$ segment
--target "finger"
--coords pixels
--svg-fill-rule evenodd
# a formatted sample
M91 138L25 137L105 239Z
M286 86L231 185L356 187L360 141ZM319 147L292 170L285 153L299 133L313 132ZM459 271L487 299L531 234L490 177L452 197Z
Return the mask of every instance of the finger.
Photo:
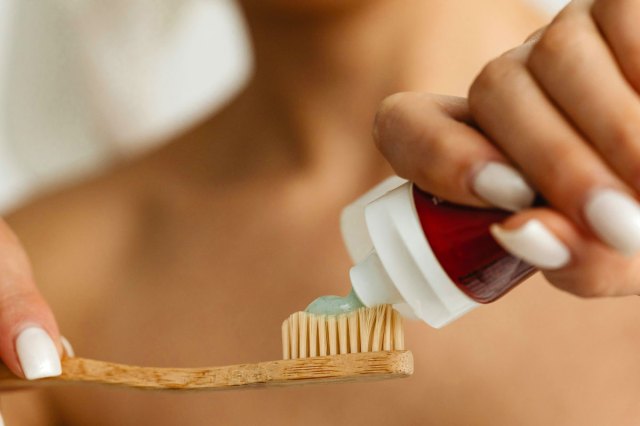
M27 258L14 235L4 223L0 221L0 356L7 367L17 375L32 379L55 376L61 374L59 334L52 312L38 291L34 283Z
M547 30L533 48L527 62L527 67L542 89L571 121L588 142L593 145L613 171L635 190L640 189L640 144L637 139L640 132L640 102L637 94L625 79L613 56L588 13L588 5L574 4L563 12Z
M398 175L413 181L421 188L450 201L469 205L485 207L491 205L510 210L516 210L530 205L535 194L518 171L511 167L508 160L479 132L467 123L470 119L465 99L429 95L418 93L403 93L391 96L383 102L378 112L374 129L374 137L378 146Z
M543 270L546 277L553 285L568 292L584 297L627 295L640 293L640 282L637 278L639 270L638 258L630 259L612 250L573 224L571 220L555 210L547 208L521 210L507 219L503 224L492 226L492 233L500 245L514 255Z
M640 4L635 0L596 0L592 6L591 14L599 29L606 39L608 46L612 50L619 65L626 78L635 89L640 93L640 33L637 28L640 21Z
M474 82L470 91L470 109L476 122L485 132L523 172L533 187L540 191L549 202L576 223L593 231L606 243L624 253L631 254L640 250L640 206L631 195L632 191L611 171L607 165L557 109L540 88L524 66L520 51L500 57L491 62Z

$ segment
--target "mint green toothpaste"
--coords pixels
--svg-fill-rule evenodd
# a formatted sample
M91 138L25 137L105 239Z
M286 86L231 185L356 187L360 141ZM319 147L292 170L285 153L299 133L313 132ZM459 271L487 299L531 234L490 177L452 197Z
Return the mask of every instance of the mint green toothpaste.
M336 315L353 311L363 307L365 307L352 289L348 296L343 297L332 295L320 297L307 306L305 312L319 315Z

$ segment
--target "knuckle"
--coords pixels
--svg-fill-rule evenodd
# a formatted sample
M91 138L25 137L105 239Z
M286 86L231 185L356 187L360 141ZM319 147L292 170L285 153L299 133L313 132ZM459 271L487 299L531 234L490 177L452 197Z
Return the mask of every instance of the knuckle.
M435 163L444 160L449 160L442 155L446 152L447 146L450 144L451 134L443 128L437 128L432 130L427 134L425 131L415 142L420 145L417 150L419 160L419 163L428 165L431 163ZM426 166L421 168L426 169Z
M494 86L504 72L504 59L500 57L492 60L486 65L484 67L473 83L470 94L470 98L476 95L484 93L484 89L486 89Z
M606 131L606 139L603 139L597 146L600 156L613 167L614 172L633 186L636 187L640 181L640 150L640 146L637 142L637 136L640 129L638 122L639 112L632 108L620 108L614 119L608 124Z
M385 141L389 133L389 130L398 127L398 122L401 121L406 111L405 104L410 96L408 93L401 92L386 97L380 104L376 112L374 122L374 139L379 148L381 147Z
M470 87L468 99L470 111L473 113L479 111L494 91L505 86L507 80L510 80L520 67L516 61L505 56L501 56L489 62L482 70Z
M432 163L437 162L440 155L442 145L446 137L443 131L437 128L426 130L414 132L411 137L407 139L406 150L407 156L410 160L400 164L401 168L400 172L410 179L414 179L423 183L427 182L430 178L430 170Z
M575 50L577 46L581 44L585 28L574 19L568 18L558 20L551 24L541 36L533 48L528 60L528 65L543 64L547 64L548 62L560 57L569 51Z
M635 120L630 120L622 119L624 120L619 120L610 127L609 143L606 149L605 155L614 155L622 152L628 152L634 149L637 144L638 127Z
M433 139L433 135L441 125L438 115L434 113L437 108L435 101L428 96L420 93L399 93L386 98L381 104L376 115L374 126L374 140L379 150L390 160L397 159L401 155L407 161L419 154Z
M434 192L449 196L466 192L468 173L477 162L477 158L465 154L464 149L457 145L458 138L445 125L431 131L420 140L415 141L420 144L415 149L415 157L411 167L411 175L420 186Z
M447 174L449 174L451 168L457 167L454 160L451 155L451 148L452 138L450 130L445 126L436 126L432 127L426 127L416 131L405 141L404 154L408 161L402 161L392 165L397 173L404 177L415 181L424 188L430 188L443 178L438 173L442 168L443 164L447 164Z

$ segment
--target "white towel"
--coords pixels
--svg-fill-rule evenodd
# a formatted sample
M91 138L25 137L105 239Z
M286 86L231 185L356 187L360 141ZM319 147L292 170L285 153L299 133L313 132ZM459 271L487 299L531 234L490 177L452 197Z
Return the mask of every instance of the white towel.
M0 209L13 199L15 194L44 182L77 175L93 168L119 153L129 153L161 141L217 107L243 85L250 71L250 55L242 21L234 3L228 0L63 0L45 2L16 0L0 0L0 171ZM6 164L14 165L10 172Z

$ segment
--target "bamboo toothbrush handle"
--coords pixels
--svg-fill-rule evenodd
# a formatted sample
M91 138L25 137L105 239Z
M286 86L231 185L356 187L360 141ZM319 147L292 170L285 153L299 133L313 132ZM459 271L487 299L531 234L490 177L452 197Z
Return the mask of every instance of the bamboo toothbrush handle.
M169 390L217 390L244 389L250 387L266 387L287 386L316 383L331 383L353 381L378 380L407 377L413 373L413 358L410 351L395 351L348 354L290 360L284 360L206 368L159 368L131 366L81 358L63 358L62 363L62 376L34 381L29 381L16 377L4 365L0 365L0 389L41 386L58 384L89 383L105 384L144 389Z

